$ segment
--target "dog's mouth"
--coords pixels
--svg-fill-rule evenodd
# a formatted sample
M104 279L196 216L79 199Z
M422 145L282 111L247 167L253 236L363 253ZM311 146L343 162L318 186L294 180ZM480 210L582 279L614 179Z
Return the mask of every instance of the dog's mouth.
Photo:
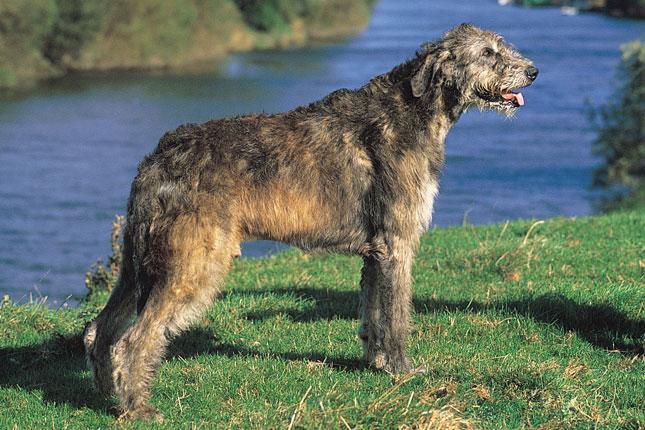
M490 103L492 106L506 108L518 108L525 105L523 96L521 92L515 92L511 90L507 90L496 94L477 92L477 96L482 99Z

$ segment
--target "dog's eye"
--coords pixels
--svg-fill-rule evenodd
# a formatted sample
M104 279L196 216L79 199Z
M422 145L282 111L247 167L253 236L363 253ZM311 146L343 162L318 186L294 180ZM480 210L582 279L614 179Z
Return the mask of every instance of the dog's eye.
M494 55L494 51L490 48L486 48L482 51L482 55L485 57L489 57L493 55Z

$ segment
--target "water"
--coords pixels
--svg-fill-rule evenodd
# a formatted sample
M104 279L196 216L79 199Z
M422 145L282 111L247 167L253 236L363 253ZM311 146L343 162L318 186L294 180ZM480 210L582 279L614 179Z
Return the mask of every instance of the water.
M111 218L124 211L129 187L140 158L153 149L162 133L183 123L248 112L285 110L315 100L340 87L355 88L410 56L423 41L434 39L456 24L466 21L501 32L541 69L535 85L524 91L527 104L511 121L495 114L467 113L447 138L447 162L435 211L435 225L443 226L462 223L465 215L471 223L488 223L520 218L587 215L592 212L591 171L597 163L589 151L594 135L585 116L585 99L602 102L611 94L615 69L620 57L618 45L643 35L644 24L597 15L561 16L558 9L527 9L498 6L495 1L416 0L412 1L384 0L377 4L370 27L356 38L341 44L282 52L268 52L234 55L215 72L189 75L128 73L69 77L17 98L0 100L0 293L24 302L31 295L47 295L52 306L84 294L83 274L96 259L107 256ZM247 243L243 250L246 256L262 255L276 248L274 243Z

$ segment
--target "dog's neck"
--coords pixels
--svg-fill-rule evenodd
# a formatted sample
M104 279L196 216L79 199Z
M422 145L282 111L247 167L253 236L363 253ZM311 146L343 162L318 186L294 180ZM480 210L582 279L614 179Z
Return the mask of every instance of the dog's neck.
M425 152L438 147L443 151L444 140L452 126L456 123L467 107L459 89L450 82L446 82L431 87L419 97L413 96L410 82L414 72L419 67L416 63L419 59L414 59L395 67L392 71L374 78L363 88L372 94L377 93L382 99L389 100L388 105L395 106L395 115L416 130L415 144L421 145L421 150Z
M462 91L451 81L442 81L438 84L429 84L427 89L419 98L413 95L411 87L411 82L415 72L419 67L419 63L422 59L417 57L397 66L387 73L376 78L375 80L381 80L386 84L382 88L387 91L401 94L406 102L413 110L416 114L425 119L442 115L446 117L452 126L459 119L461 115L467 108L467 104L462 95Z

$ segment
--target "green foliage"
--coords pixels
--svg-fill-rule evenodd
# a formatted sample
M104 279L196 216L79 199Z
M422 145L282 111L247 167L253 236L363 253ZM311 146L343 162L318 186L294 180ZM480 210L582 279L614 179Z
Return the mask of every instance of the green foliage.
M142 27L149 27L148 19L152 19L154 25L150 26L155 37L158 42L158 46L153 48L157 52L164 56L171 55L175 55L189 44L192 33L192 26L198 16L199 12L192 1L188 0L149 0L149 4L142 10L143 12L140 16Z
M584 10L600 11L615 16L639 18L641 19L645 18L645 0L513 0L517 4L530 7L553 6L572 6Z
M43 55L54 64L59 64L65 55L77 56L82 46L91 40L99 30L106 11L106 3L101 0L56 0L58 13L53 26L47 37L43 50Z
M114 400L95 393L85 362L81 338L83 325L99 311L95 303L72 310L51 310L41 306L2 305L0 314L0 428L97 428L324 428L515 429L519 428L634 429L645 427L645 392L643 388L645 332L643 265L645 213L636 211L578 219L553 219L544 223L521 221L501 225L440 229L423 236L414 270L413 324L409 344L410 358L427 368L426 375L397 378L365 368L360 364L361 348L356 335L360 259L333 255L309 256L293 249L270 258L237 261L228 278L226 291L193 328L173 342L152 386L152 402L166 414L164 424L119 423L113 413Z
M247 23L252 27L260 31L269 32L273 31L282 32L288 30L289 24L296 17L301 13L301 9L308 3L307 1L285 0L234 0L242 12Z
M621 16L625 16L643 19L645 18L645 0L606 0L606 11L612 14Z
M54 22L57 11L56 2L52 0L3 0L0 4L0 42L5 43L19 43L29 49L41 49L43 41L50 30Z
M319 18L329 15L329 10L333 9L338 12L344 13L344 18L328 22L327 25L342 24L344 19L349 19L348 14L354 11L357 3L370 6L375 2L371 0L360 0L352 2L329 0L234 0L242 12L248 24L259 31L269 32L273 31L282 32L286 31L295 20L300 18L313 23Z
M197 61L210 60L232 50L245 50L305 43L309 38L343 36L355 33L368 21L370 0L136 0L1 0L0 5L0 88L32 84L43 78L64 74L68 69L105 70L120 68L141 68L188 65Z
M55 0L1 0L0 5L0 88L14 86L52 72L47 62L40 56L45 39L53 24L57 13Z
M157 61L173 64L173 59L189 44L192 33L192 25L197 19L198 11L194 4L191 0L141 0L134 2L127 0L115 0L111 5L109 16L106 19L106 25L110 30L111 34L107 34L106 37L120 40L126 43L126 49L136 52L137 56L144 62L155 57Z
M9 68L10 67L4 66L6 67L0 67L0 88L5 87L10 87L15 86L17 81L16 76L14 71Z
M123 239L123 227L125 223L125 217L117 215L112 223L111 237L110 241L112 253L108 258L107 267L100 260L95 263L91 269L85 276L85 284L88 291L88 299L92 299L97 294L103 296L112 291L118 279L122 255Z
M622 47L623 56L619 69L619 78L620 84L609 102L599 110L600 122L597 138L594 143L594 152L602 157L604 164L594 173L594 184L605 187L615 185L627 187L633 190L642 189L645 185L645 45L640 41L634 41Z

